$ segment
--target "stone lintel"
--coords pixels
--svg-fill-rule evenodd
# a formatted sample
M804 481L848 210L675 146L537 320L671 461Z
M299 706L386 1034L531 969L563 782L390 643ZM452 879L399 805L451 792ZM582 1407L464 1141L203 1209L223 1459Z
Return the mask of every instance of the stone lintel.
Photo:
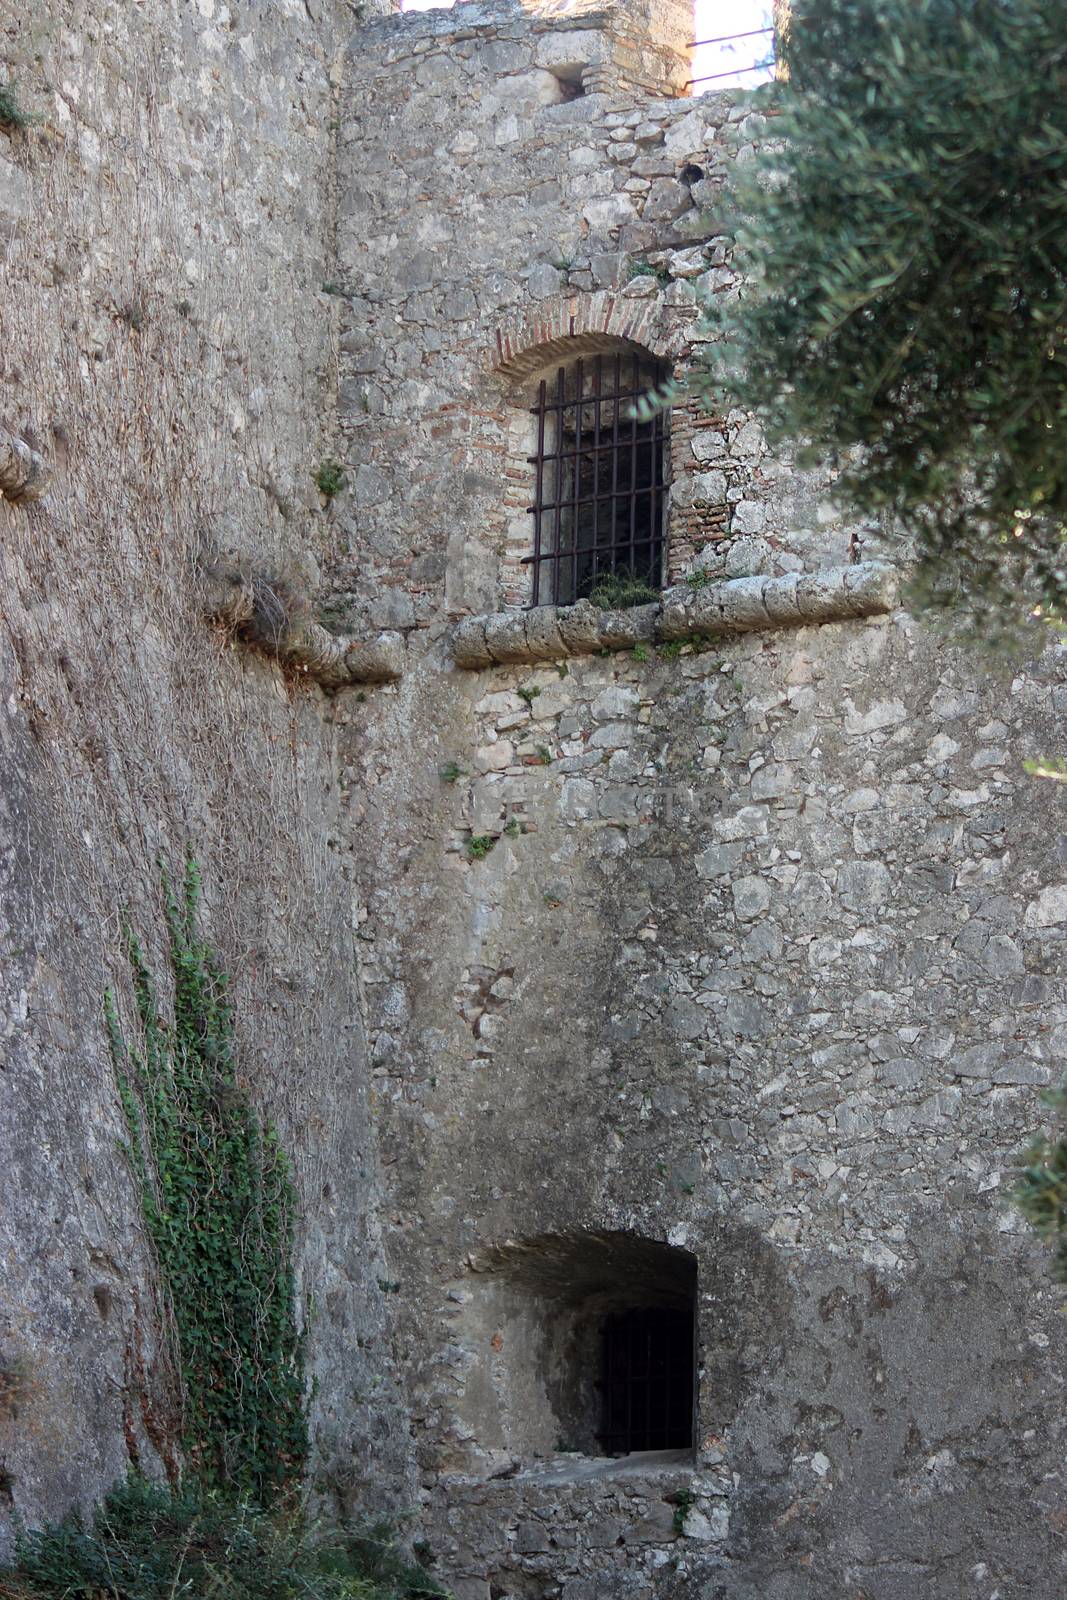
M599 611L587 601L564 607L539 607L523 612L504 612L466 619L453 629L451 641L455 665L472 671L493 664L510 664L632 648L635 644L780 629L887 614L897 602L898 578L895 568L881 562L865 562L810 574L746 577L714 583L699 588L683 583L665 590L660 602L623 611Z

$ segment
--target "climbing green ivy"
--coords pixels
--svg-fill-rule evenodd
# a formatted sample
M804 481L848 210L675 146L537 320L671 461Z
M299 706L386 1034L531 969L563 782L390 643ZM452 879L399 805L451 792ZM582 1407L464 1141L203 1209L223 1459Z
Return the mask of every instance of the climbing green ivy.
M174 1327L183 1393L181 1446L189 1468L206 1487L267 1503L303 1469L308 1443L305 1402L304 1336L297 1323L292 1249L295 1200L289 1165L272 1124L261 1122L239 1077L233 1021L225 977L196 927L201 881L196 863L188 859L180 893L163 874L164 903L174 984L173 1022L166 1021L142 948L130 929L125 934L140 1027L138 1045L127 1046L120 1030L113 993L106 996L105 1009L122 1105L129 1130L128 1157L140 1184L144 1220L158 1259L161 1288Z

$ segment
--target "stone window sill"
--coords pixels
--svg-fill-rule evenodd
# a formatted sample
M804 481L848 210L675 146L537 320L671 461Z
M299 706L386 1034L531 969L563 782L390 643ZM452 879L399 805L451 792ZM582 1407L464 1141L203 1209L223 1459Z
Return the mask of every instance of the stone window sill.
M632 649L635 645L813 625L889 613L897 602L898 582L896 569L879 562L864 562L808 574L748 577L713 583L699 589L685 583L666 589L660 602L621 611L603 611L584 600L567 607L545 606L467 618L455 626L450 637L456 666L472 670L503 664L545 661L603 651Z
M572 1454L557 1456L525 1466L517 1475L519 1479L548 1486L616 1479L626 1477L645 1477L662 1473L691 1473L696 1467L693 1450L689 1449L639 1452L620 1457L594 1457Z

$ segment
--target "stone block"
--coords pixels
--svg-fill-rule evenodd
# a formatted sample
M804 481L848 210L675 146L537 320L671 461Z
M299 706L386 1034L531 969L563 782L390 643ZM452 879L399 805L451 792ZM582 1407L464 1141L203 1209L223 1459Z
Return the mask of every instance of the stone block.
M518 1554L528 1554L546 1552L552 1547L548 1529L543 1522L527 1520L519 1523L516 1529L514 1547Z
M727 628L745 631L767 626L769 618L763 599L764 588L767 581L763 576L731 580L719 586L715 592L715 601L721 612L723 622Z
M529 660L556 660L568 653L559 629L556 607L550 606L532 608L525 613L525 631Z
M463 668L476 669L492 665L494 660L488 649L485 638L485 617L474 617L462 621L454 628L451 640L452 654L456 665Z
M592 230L602 233L607 233L637 219L637 214L633 201L629 195L623 192L617 192L611 195L589 201L581 213Z
M640 704L640 697L637 691L627 684L618 684L605 689L593 702L591 712L595 722L605 722L633 715Z
M771 904L771 888L768 881L759 876L749 875L736 880L731 887L735 913L740 920L752 920L766 911Z
M658 603L613 611L607 610L601 612L599 634L601 646L610 649L629 649L638 643L654 641L659 611Z
M688 187L673 178L659 178L653 180L642 214L645 221L658 222L666 222L681 216L690 209L691 203Z
M583 600L569 607L562 607L557 610L556 620L563 643L572 654L591 653L600 647L600 613L590 602Z
M744 537L735 540L727 552L725 560L725 572L728 579L759 575L765 573L771 557L771 548L767 541L758 537ZM766 593L763 602L766 604ZM768 617L771 612L768 606Z
M802 621L800 605L797 595L798 574L791 573L771 579L765 583L763 591L763 603L770 622L777 626L798 626Z
M509 613L497 613L487 616L484 621L486 647L493 661L498 663L521 662L529 659L529 649L526 636L524 613Z

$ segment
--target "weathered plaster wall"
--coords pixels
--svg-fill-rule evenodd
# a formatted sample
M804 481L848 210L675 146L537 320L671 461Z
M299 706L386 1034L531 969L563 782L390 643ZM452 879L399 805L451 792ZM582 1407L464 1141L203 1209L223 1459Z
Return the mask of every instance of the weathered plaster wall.
M760 134L743 100L555 99L551 63L581 56L577 32L502 4L372 24L342 116L340 234L345 291L341 430L354 488L337 513L352 547L336 583L377 624L410 627L408 672L397 696L375 702L351 749L351 800L372 888L362 935L390 1199L388 1247L431 1533L463 1600L524 1596L928 1600L1062 1590L1062 1329L1043 1254L1003 1202L1009 1156L1040 1116L1039 1090L1057 1071L1067 1000L1062 978L1063 850L1057 795L1021 775L1024 755L1056 746L1065 670L1055 654L1015 680L947 647L903 614L688 646L469 673L450 670L449 619L523 602L529 472L508 441L537 363L594 347L605 331L683 361L699 342L693 285L732 293L719 195L730 126ZM470 1267L506 1240L622 1229L687 1248L699 1259L700 1429L694 1463L633 1467L533 1458L545 1445L525 1366L539 1359L535 1323ZM836 515L824 484L771 457L753 421L674 410L672 574L817 571L862 555L865 539ZM470 859L472 837L494 841L484 859Z
M621 1570L619 1593L661 1593L670 1570L721 1585L678 1593L906 1596L1055 1591L1060 1579L1062 1328L1044 1257L1004 1205L1005 1166L1040 1114L1036 1091L1057 1074L1067 1007L1061 968L1062 840L1054 794L1034 791L1018 769L1022 755L1050 747L1065 686L1059 660L1031 679L976 685L972 662L938 651L903 614L664 659L591 661L480 674L384 715L397 742L413 724L428 756L403 813L388 774L367 801L367 841L404 852L404 874L373 901L368 929L380 930L375 1057L388 1112L392 1271L403 1290L414 1411L442 1549L472 1595L526 1593L520 1573L568 1576ZM538 1475L485 1482L525 1452L521 1410L506 1434L469 1398L487 1381L506 1392L507 1321L467 1323L468 1256L507 1238L578 1229L626 1229L688 1247L700 1260L701 1424L693 1537L653 1539L643 1506L622 1516L621 1542L601 1539L602 1499L628 1492L609 1479L547 1494ZM670 1468L652 1499L661 1523L678 1474ZM473 832L498 838L484 861L466 858ZM433 772L454 762L465 775L450 785Z
M334 539L331 517L310 476L330 449L338 300L323 289L331 277L336 55L353 22L347 5L275 3L0 3L1 74L36 121L27 131L0 130L0 420L56 462L54 486L41 503L0 508L0 1361L20 1379L0 1410L0 1551L16 1511L29 1521L90 1500L124 1472L131 1452L153 1466L152 1430L168 1418L157 1377L151 1281L102 1021L102 991L113 983L126 1019L132 1009L119 929L124 909L163 972L157 852L174 867L189 846L204 871L206 930L232 975L244 1074L294 1155L301 1201L300 1288L316 1300L309 1359L321 1385L313 1422L319 1457L341 1493L395 1509L406 1505L406 1423L392 1385L377 1236L376 1148L367 1123L361 1005L354 934L358 905L340 816L330 703L319 690L232 646L201 615L194 561L214 543L311 584Z

